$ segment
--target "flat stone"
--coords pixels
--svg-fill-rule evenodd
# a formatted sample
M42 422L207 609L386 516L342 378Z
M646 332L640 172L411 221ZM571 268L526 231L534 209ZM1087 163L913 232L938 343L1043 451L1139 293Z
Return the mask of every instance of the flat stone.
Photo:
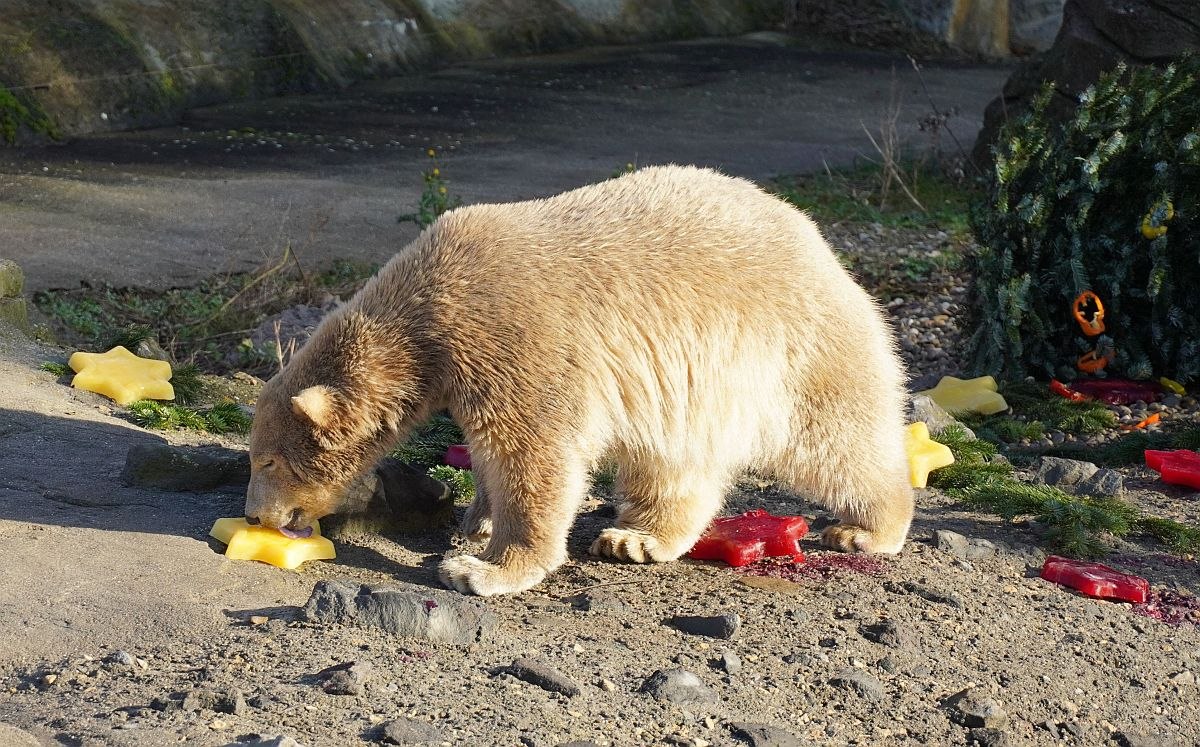
M189 711L196 711L207 710L235 715L243 715L249 709L240 690L234 687L215 689L201 687L194 689L185 695L182 702L182 709Z
M970 560L981 560L992 557L996 554L998 548L995 544L987 540L979 538L971 538L965 550L965 559Z
M731 651L724 651L719 658L715 660L715 666L728 674L736 674L741 671L743 665L740 657L735 653Z
M108 663L120 666L132 668L136 666L136 657L124 650L116 650L105 659Z
M739 743L751 745L751 747L800 747L801 743L797 737L783 729L772 725L758 723L734 722L729 725L731 734Z
M527 682L550 692L559 693L568 697L574 697L580 695L582 691L580 686L572 679L547 663L526 657L522 657L515 660L505 671L518 679Z
M885 692L883 685L878 679L864 671L848 668L831 678L829 682L836 687L852 691L868 701L878 701L884 698Z
M973 728L968 733L969 743L983 747L1006 747L1009 743L1008 734L1000 729L990 728Z
M249 482L250 469L248 453L216 446L195 447L175 446L164 444L137 444L129 448L121 478L126 485L174 491L202 492L225 486L235 487L244 486Z
M1039 461L1036 469L1035 480L1040 483L1063 488L1078 485L1098 472L1099 468L1094 464L1089 462L1056 457L1044 456Z
M318 676L324 680L323 689L326 693L337 695L362 695L365 691L366 682L370 679L374 667L368 661L354 661L333 666L321 671Z
M909 422L924 422L931 435L937 435L951 426L957 425L965 432L970 440L975 440L975 433L957 420L928 395L917 395L912 398L910 407L912 411Z
M948 709L951 720L969 728L1003 729L1008 723L1008 714L996 700L981 693L977 693L971 688L967 688L950 697L943 704Z
M1118 497L1124 495L1126 491L1125 479L1122 474L1114 470L1106 468L1101 468L1092 475L1078 484L1074 492L1079 494L1106 497Z
M965 558L968 542L968 538L961 534L947 530L937 529L934 533L934 543L937 548L958 558Z
M666 701L679 705L700 705L714 703L718 700L716 693L712 690L695 674L685 669L658 670L644 682L640 690L661 701Z
M23 294L24 276L21 267L15 262L9 259L0 258L0 298L19 298Z
M405 745L439 744L446 739L443 732L432 725L424 722L405 719L397 719L382 724L378 731L377 740L386 744Z
M414 585L380 586L356 585L334 580L323 580L317 582L309 599L302 609L302 617L309 622L335 623L381 629L393 635L454 644L469 644L488 638L498 627L498 618L480 602L472 598Z
M911 645L911 636L895 620L886 619L875 624L863 627L860 632L868 640L892 648L905 648Z
M670 625L688 634L705 636L713 638L729 640L733 638L741 627L742 622L740 616L736 612L712 616L675 616L668 621Z

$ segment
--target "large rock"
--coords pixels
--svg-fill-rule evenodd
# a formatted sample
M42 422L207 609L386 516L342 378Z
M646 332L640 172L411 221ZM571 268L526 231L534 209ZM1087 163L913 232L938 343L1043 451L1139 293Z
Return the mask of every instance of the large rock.
M666 701L679 705L702 705L715 703L719 698L695 673L682 669L658 670L644 682L640 690L661 701Z
M1185 53L1200 50L1200 4L1194 0L1157 0L1153 3L1124 0L1067 0L1063 10L1063 20L1053 46L1044 54L1019 67L1008 80L1001 93L986 109L983 128L976 142L972 158L979 164L991 163L990 148L1005 121L1025 111L1045 81L1055 82L1057 92L1047 112L1055 119L1064 119L1075 109L1079 95L1101 75L1122 61L1135 65L1164 64Z
M452 525L455 520L453 496L448 486L417 469L395 459L385 459L350 488L337 513L323 521L323 533L334 539L346 539L356 536L389 532L419 533Z
M334 580L318 581L309 599L302 609L303 618L310 622L332 623L378 628L394 635L455 644L470 644L490 637L498 627L497 617L481 603L469 597L413 585L372 587L367 585L356 585Z
M244 486L248 483L250 472L248 453L219 447L183 447L164 444L138 444L129 448L121 478L126 485L176 491L203 492L223 486Z
M948 710L949 718L956 723L969 728L1003 729L1008 723L1008 714L996 700L971 688L967 688L949 697L942 705Z

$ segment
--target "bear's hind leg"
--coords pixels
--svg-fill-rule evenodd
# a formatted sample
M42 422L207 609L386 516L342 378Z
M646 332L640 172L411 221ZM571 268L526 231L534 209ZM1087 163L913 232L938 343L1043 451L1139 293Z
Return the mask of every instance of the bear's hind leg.
M577 509L588 488L588 475L582 460L562 460L555 462L548 458L538 459L534 454L562 454L570 451L545 448L518 450L525 458L483 460L476 466L486 487L486 505L490 506L491 538L479 557L464 555L444 559L439 567L439 576L443 584L461 592L486 596L524 591L536 585L566 560L566 539Z
M617 526L603 531L590 547L590 554L640 563L672 561L691 549L718 511L723 500L727 481L725 476L700 473L685 473L668 465L652 465L641 463L621 463L617 490L622 496Z

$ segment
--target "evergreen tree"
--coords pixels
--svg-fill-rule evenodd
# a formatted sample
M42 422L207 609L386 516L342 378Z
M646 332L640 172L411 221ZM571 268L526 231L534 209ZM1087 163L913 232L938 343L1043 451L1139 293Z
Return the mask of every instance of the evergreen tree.
M1028 375L1074 377L1077 357L1095 347L1097 339L1084 337L1070 310L1076 296L1091 289L1105 305L1105 334L1116 354L1106 371L1136 378L1167 376L1185 382L1200 381L1200 89L1200 58L1189 57L1164 68L1113 69L1082 95L1073 119L1054 126L1044 114L1054 90L1045 87L1032 109L1004 130L994 148L994 165L987 178L987 199L973 214L973 226L980 248L969 260L975 278L969 356L973 369L1012 380Z

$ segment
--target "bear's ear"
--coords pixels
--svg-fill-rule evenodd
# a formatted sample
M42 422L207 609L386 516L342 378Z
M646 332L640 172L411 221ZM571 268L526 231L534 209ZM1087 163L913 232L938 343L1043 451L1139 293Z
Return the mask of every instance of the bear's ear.
M327 427L331 421L335 404L332 390L323 385L315 385L304 389L298 394L290 399L293 412L309 421L317 427Z

